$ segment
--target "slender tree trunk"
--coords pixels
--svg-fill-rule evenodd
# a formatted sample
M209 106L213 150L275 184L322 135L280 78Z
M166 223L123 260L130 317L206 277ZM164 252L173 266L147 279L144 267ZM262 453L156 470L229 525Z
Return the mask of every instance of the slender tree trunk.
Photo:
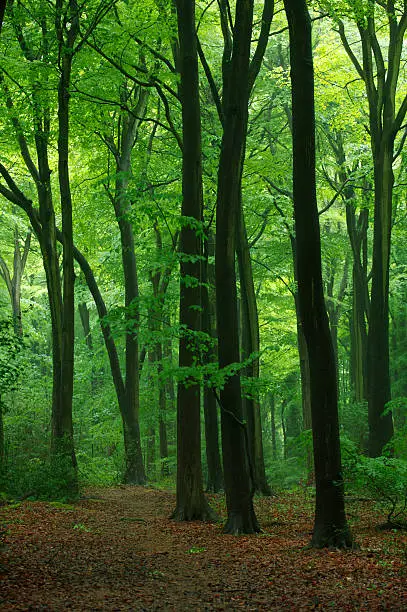
M273 392L270 392L268 396L269 402L270 417L271 431L271 436L272 452L273 460L277 460L277 441L276 434L275 411L275 396Z
M260 341L258 317L257 302L254 285L249 246L242 208L242 202L240 197L237 239L237 255L239 268L242 324L242 360L250 359L250 363L245 367L245 374L255 385L260 375L259 366ZM258 393L255 388L249 397L245 397L243 405L247 421L251 456L254 472L254 484L255 490L264 495L270 495L271 491L267 481L265 470L260 405L258 398Z
M155 480L156 476L155 462L156 460L155 445L155 429L153 426L149 426L147 430L146 457L146 468L147 472L148 480L151 481Z
M223 475L219 445L219 437L218 414L215 394L212 388L206 385L204 389L204 407L205 427L206 455L208 475L207 482L207 492L217 492L223 489ZM214 255L214 238L212 234L208 233L204 245L204 259L202 269L202 331L207 334L209 342L215 342L215 320L216 314L214 300L214 292L208 288L214 286L214 271L213 266L209 264L208 258ZM214 345L210 344L205 355L205 360L207 364L216 361L216 350Z
M197 48L195 28L195 2L190 0L180 0L176 1L180 52L180 90L182 107L183 137L182 213L184 220L180 238L180 323L183 329L180 339L179 350L179 368L190 368L198 364L198 342L196 334L201 328L200 308L201 304L200 275L202 248L196 225L187 221L186 217L193 218L197 224L201 222L202 212L201 132ZM177 520L207 520L212 516L203 491L201 455L200 408L200 385L190 377L178 384L177 407L177 476L176 507L172 516Z
M400 12L393 1L382 7L386 13L380 17L387 18L388 39L382 45L383 27L376 25L376 11L368 11L365 18L357 23L360 36L362 61L360 62L346 36L344 23L337 19L338 29L343 45L359 76L364 81L369 109L369 130L374 171L374 214L371 299L367 347L368 409L369 431L369 454L374 457L381 454L393 436L393 424L391 412L385 410L391 396L389 365L389 271L392 216L392 200L394 180L393 169L394 145L395 137L403 125L407 111L407 94L403 93L399 104L399 79L407 26L406 10Z
M66 43L62 50L61 71L58 90L58 175L60 192L62 217L63 271L63 288L61 342L61 369L60 400L58 410L53 410L52 417L52 425L53 437L52 452L58 462L65 456L70 456L75 472L77 467L74 448L72 412L74 365L74 278L72 203L69 174L69 105L70 95L69 91L72 69L73 47L78 31L78 10L75 1L70 0L71 27ZM77 477L75 473L71 476L73 490L77 489Z
M299 308L309 356L311 385L311 400L316 490L316 509L312 545L316 547L332 546L345 547L353 545L345 514L339 435L336 370L332 342L324 300L321 267L320 233L316 195L315 170L315 136L314 83L310 17L304 0L285 0L284 4L289 26L291 70L293 130L293 183L295 224L297 251L297 271Z
M0 255L0 276L6 284L10 299L12 311L14 332L20 339L23 335L23 330L21 308L21 284L28 255L30 249L31 239L31 231L28 231L21 250L19 231L17 225L14 227L14 242L13 265L13 276L11 276L8 266L4 259Z
M369 448L369 456L374 457L381 455L385 446L389 443L394 433L392 416L391 412L383 413L391 397L389 351L389 276L390 246L392 211L392 196L394 179L392 167L393 159L393 140L383 138L380 153L375 161L374 167L375 181L375 201L371 301L370 307L369 328L367 346L368 392Z
M250 48L252 29L253 1L237 0L232 55L230 61L224 63L224 127L218 173L216 236L216 295L219 365L221 369L240 361L235 263L235 255L241 187L241 180L247 127L249 86L248 81ZM259 528L253 507L254 477L246 425L243 421L240 375L235 374L228 377L220 394L221 414L222 446L226 499L228 516L224 531L233 534L257 532Z

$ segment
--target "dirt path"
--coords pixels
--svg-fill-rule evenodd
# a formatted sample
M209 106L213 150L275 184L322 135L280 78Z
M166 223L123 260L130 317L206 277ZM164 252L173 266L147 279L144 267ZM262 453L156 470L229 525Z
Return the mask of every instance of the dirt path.
M119 487L88 490L85 499L72 506L27 501L15 507L7 506L0 509L0 525L6 524L9 532L5 538L7 549L0 554L0 610L74 611L169 610L180 611L211 610L407 610L407 536L378 533L371 528L373 518L370 509L359 513L354 530L363 550L354 552L304 550L312 527L310 505L296 495L274 500L258 500L257 509L265 533L258 536L236 538L222 535L220 524L176 523L167 519L174 506L174 494L141 487ZM212 497L212 503L222 512L222 497Z

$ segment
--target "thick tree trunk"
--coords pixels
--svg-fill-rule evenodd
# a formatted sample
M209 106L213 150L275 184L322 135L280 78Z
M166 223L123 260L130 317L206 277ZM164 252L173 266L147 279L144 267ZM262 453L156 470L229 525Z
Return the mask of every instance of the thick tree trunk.
M316 490L316 509L312 545L316 547L330 546L345 547L353 545L345 516L343 482L341 466L335 362L323 292L319 224L316 195L315 172L315 130L313 65L310 20L305 0L285 0L285 8L289 25L291 69L293 129L293 182L295 225L297 250L297 271L299 308L309 356L311 387L311 400Z
M180 239L180 323L182 330L179 347L179 368L190 368L198 364L198 342L196 334L201 328L200 308L201 304L200 275L202 248L196 225L187 221L186 216L200 223L202 218L201 134L199 92L197 46L195 28L195 2L188 0L178 0L176 4L180 50L180 90L182 106L183 138L182 214L184 218ZM203 491L201 455L200 408L200 385L190 376L187 380L181 381L178 386L177 405L177 476L176 507L172 516L177 520L206 520L211 518L211 512Z
M216 295L219 365L221 369L240 362L235 264L235 254L241 186L242 167L244 155L247 124L249 87L248 82L250 47L252 29L253 1L237 0L232 55L230 61L224 62L224 98L223 102L224 126L218 174L216 237ZM257 532L259 528L253 506L254 476L250 459L250 452L246 425L243 421L240 375L235 374L228 377L220 394L221 414L222 446L226 499L228 516L224 531L233 534Z

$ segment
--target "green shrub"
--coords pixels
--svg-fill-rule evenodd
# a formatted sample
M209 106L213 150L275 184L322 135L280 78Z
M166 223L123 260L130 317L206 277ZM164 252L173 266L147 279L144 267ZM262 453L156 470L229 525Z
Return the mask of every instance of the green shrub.
M387 513L387 527L407 527L407 462L401 459L386 457L371 458L355 454L352 456L348 455L348 460L344 463L346 480L354 489L368 495L384 507Z

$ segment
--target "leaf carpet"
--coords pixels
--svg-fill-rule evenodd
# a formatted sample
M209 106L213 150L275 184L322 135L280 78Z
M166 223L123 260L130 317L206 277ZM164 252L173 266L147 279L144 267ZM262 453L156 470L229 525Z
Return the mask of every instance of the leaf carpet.
M0 508L0 524L3 528L3 546L0 550L0 610L61 611L126 611L281 610L359 610L407 610L407 534L379 531L374 528L383 518L370 502L348 502L351 526L361 550L354 551L320 550L307 549L312 528L312 501L307 493L284 494L278 497L256 499L256 509L264 532L256 536L236 537L223 535L221 523L176 523L168 518L175 505L175 494L146 487L121 487L86 490L85 498L72 505L28 501ZM224 517L223 497L211 495L211 505Z

